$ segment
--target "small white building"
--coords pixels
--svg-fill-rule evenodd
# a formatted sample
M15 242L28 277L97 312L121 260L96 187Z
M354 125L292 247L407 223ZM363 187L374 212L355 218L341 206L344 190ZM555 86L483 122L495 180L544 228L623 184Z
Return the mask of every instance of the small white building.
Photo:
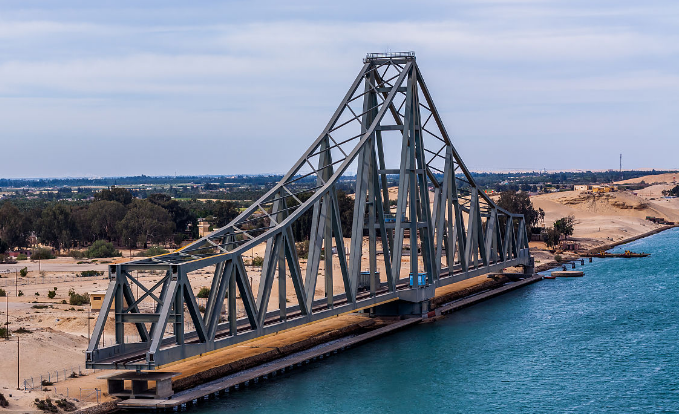
M587 191L589 190L589 186L587 185L575 185L574 188L575 191Z

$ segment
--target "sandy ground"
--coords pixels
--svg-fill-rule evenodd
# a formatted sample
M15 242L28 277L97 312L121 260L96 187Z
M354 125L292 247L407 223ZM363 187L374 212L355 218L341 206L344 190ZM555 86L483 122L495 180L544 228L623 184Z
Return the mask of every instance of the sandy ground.
M575 230L572 239L580 242L585 247L593 247L613 241L617 241L653 230L662 226L646 220L646 216L661 217L670 222L679 222L679 198L669 199L662 197L662 191L673 187L673 184L657 184L636 192L628 191L613 192L599 195L583 192L568 191L535 196L531 198L535 208L542 208L545 212L545 223L549 225L560 218L570 215L574 216L576 220Z
M658 183L667 184L674 183L675 186L679 177L679 172L675 173L669 173L653 175L649 175L636 178L633 179L623 180L616 183L621 184L634 184L643 182L649 184L654 184Z

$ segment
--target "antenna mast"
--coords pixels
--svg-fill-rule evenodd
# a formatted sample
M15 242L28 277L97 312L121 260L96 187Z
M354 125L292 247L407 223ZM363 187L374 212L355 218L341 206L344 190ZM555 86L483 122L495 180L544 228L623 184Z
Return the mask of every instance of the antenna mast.
M620 173L620 180L623 180L622 169L622 154L620 154L620 165L619 169Z

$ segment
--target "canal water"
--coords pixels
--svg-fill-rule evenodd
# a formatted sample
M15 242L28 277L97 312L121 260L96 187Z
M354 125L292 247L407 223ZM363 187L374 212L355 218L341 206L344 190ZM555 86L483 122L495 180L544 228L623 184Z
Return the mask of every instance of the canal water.
M641 259L598 259L577 268L585 271L585 277L543 281L455 313L435 323L421 324L256 385L209 402L189 411L202 414L215 413L495 413L640 413L679 412L679 229L673 229L614 249L650 252L652 256Z

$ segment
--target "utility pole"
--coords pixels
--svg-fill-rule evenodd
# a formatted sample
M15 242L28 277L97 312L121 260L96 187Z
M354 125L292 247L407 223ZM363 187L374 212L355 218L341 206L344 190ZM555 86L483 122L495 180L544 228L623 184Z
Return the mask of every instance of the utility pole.
M8 300L9 294L6 293L5 298L6 296L6 325L5 323L6 331L6 337L8 341L9 339L9 319L8 304Z
M15 297L18 297L18 269L15 268Z
M17 336L17 390L20 390L20 351L19 340L19 336Z

